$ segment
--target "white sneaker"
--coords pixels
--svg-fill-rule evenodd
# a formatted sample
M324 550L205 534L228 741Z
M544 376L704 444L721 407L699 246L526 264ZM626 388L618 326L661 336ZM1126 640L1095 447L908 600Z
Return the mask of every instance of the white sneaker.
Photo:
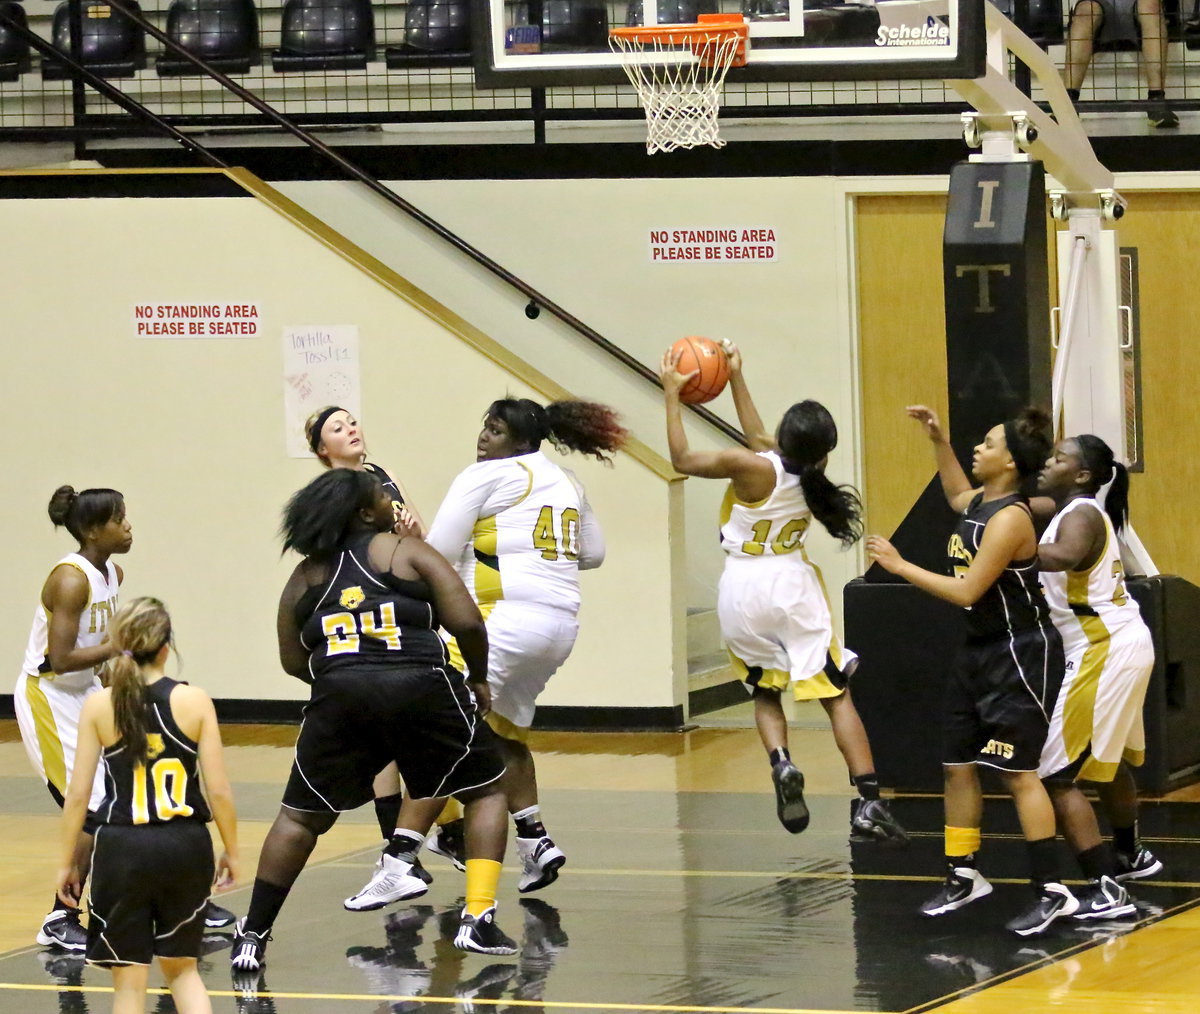
M565 864L566 856L547 835L537 838L524 838L517 836L516 842L523 869L518 885L519 892L526 893L538 890L552 883L557 879L559 869Z
M373 911L397 901L418 897L428 892L428 885L412 873L412 864L382 853L376 865L376 871L361 891L344 901L344 907L351 911Z

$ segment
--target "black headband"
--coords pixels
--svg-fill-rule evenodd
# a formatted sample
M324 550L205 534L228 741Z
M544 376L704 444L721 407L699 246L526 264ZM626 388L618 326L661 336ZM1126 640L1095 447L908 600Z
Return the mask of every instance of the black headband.
M1021 477L1025 478L1040 471L1045 461L1045 456L1038 447L1033 446L1018 433L1014 420L1004 421L1003 425L1007 447Z
M329 406L318 415L310 431L309 437L310 449L315 454L321 442L321 432L325 424L332 415L340 411L348 411L338 406Z

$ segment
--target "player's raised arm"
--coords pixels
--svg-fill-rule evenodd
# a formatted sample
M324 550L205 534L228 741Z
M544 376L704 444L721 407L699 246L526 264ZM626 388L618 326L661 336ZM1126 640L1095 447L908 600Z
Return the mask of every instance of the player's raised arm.
M918 421L934 446L935 458L944 495L952 508L959 512L965 509L978 491L973 485L961 466L936 413L925 405L912 405L905 408L909 417Z
M751 449L757 452L777 449L773 435L766 428L747 387L742 370L743 359L739 347L729 339L722 339L721 345L725 352L730 372L730 387L740 425Z

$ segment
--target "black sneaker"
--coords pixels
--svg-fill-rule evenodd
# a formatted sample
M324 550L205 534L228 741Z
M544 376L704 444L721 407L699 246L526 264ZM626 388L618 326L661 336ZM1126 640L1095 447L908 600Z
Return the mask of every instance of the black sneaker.
M495 1003L477 1004L475 1000L498 1000L509 982L517 972L517 966L512 964L490 964L470 979L460 982L455 991L455 997L462 1008L463 1014L479 1014L483 1011L492 1012L496 1010Z
M1073 914L1073 918L1080 920L1099 920L1114 919L1136 914L1136 908L1125 888L1108 876L1103 876L1097 881L1090 883L1087 889L1078 896L1079 907Z
M432 852L450 860L457 870L465 872L465 853L464 822L461 818L436 827L426 841L426 847Z
M906 846L909 842L909 836L902 826L895 820L886 802L881 799L868 800L860 798L855 800L851 826L850 841L856 843L872 842L895 847Z
M1030 907L1006 924L1006 928L1021 936L1033 936L1044 932L1056 919L1073 915L1079 908L1080 902L1065 885L1055 882L1043 884L1040 894Z
M81 952L86 951L87 941L87 934L81 925L79 914L76 910L56 909L46 916L36 936L36 942L43 947L54 947L64 951Z
M271 938L269 930L256 933L245 929L245 917L237 921L231 953L231 967L234 973L256 973L265 966L265 946Z
M1160 872L1163 868L1163 864L1146 847L1140 847L1135 854L1130 854L1119 851L1115 852L1116 866L1116 873L1114 879L1120 882L1150 877Z
M491 907L477 917L469 915L464 908L461 914L458 930L454 940L454 946L460 950L493 955L509 955L517 953L517 946L514 941L504 934L495 923L495 908Z
M794 834L802 832L809 824L810 814L803 796L805 782L803 774L788 760L772 766L772 776L776 792L778 818L786 830Z
M236 915L230 911L209 901L205 911L205 928L211 930L233 926L237 920Z
M67 952L54 947L37 953L37 957L47 975L56 980L59 984L78 986L82 985L82 974L86 966L85 956L78 952Z
M961 908L993 892L992 885L976 869L968 867L951 867L948 872L944 884L937 894L921 905L919 912L928 917L936 917Z
M1165 100L1159 100L1153 104L1147 113L1148 120L1151 126L1160 129L1171 129L1178 128L1180 124L1179 118Z

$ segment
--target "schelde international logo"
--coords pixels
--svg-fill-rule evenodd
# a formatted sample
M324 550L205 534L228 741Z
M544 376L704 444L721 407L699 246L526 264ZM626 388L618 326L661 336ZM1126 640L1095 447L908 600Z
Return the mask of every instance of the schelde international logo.
M931 15L922 20L914 11L908 18L885 18L878 31L874 45L885 47L950 46L950 28ZM881 12L885 9L894 6L890 4L880 4L878 8Z

